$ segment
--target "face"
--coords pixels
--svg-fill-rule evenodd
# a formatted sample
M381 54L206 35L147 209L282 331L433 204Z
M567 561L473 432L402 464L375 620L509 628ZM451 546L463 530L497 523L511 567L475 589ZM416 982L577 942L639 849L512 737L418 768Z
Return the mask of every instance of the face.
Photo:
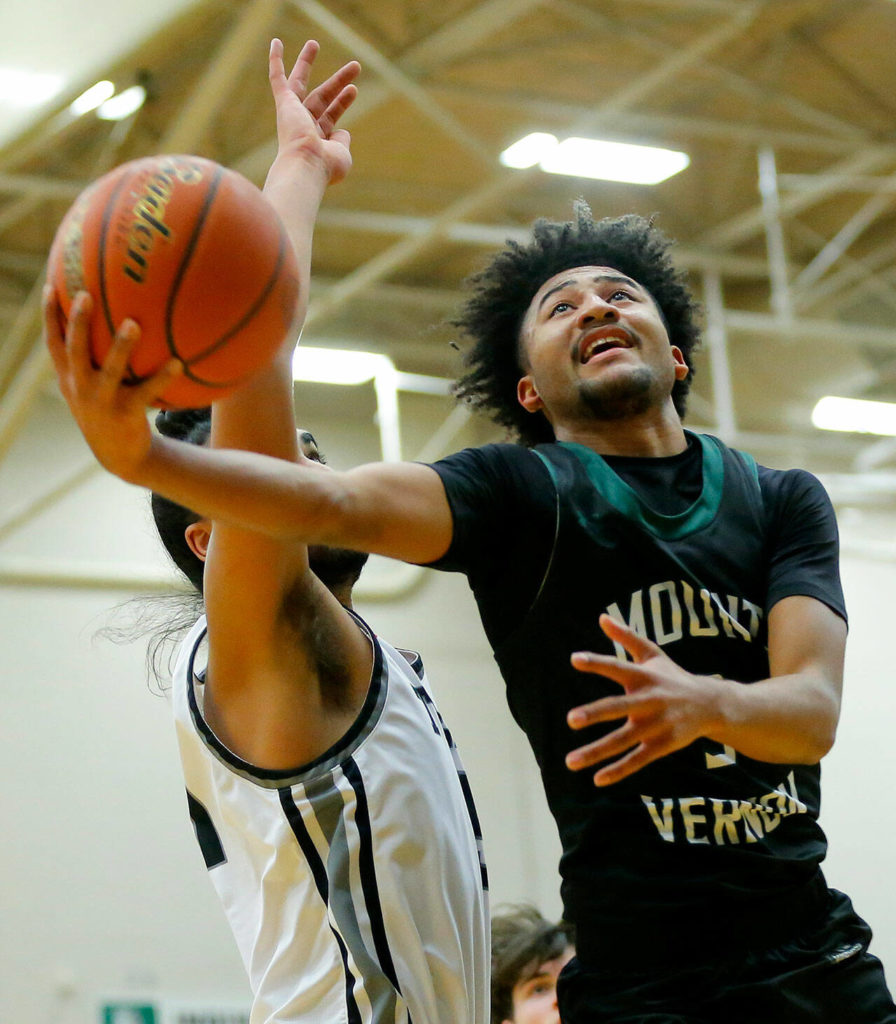
M622 419L662 407L670 398L675 380L684 378L688 371L680 349L671 345L659 310L646 288L610 267L589 266L576 268L556 274L539 288L525 315L520 337L522 363L527 371L518 384L518 400L530 412L543 411L555 428L582 421Z
M532 975L517 982L512 991L513 1017L502 1024L561 1024L557 1006L556 989L557 979L562 969L574 955L572 947L568 947L566 951L558 957L537 966Z

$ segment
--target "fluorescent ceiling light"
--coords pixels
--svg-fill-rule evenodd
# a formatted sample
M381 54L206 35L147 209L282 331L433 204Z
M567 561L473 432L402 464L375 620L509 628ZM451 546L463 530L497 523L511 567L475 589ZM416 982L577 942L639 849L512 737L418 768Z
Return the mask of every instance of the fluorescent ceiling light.
M896 436L896 404L885 402L861 400L832 396L826 396L819 400L812 413L812 424L821 429L866 433L890 436Z
M639 184L656 184L686 168L691 163L686 153L655 147L574 137L559 141L555 136L545 133L532 133L515 143L501 154L500 161L507 166L522 168L533 166L537 163L547 172L574 176Z
M523 169L533 166L540 161L559 144L558 139L552 134L535 132L523 137L500 154L500 162L506 166Z
M110 81L104 80L98 82L84 92L71 103L69 109L74 116L81 116L95 109L113 96L115 92L115 85Z
M97 109L97 116L104 120L122 120L138 110L144 103L146 96L146 91L143 86L134 85L102 103Z
M293 380L345 385L358 385L374 379L385 371L395 371L390 359L384 355L361 351L317 348L300 345L295 351L293 359Z
M62 75L34 72L0 66L0 101L15 107L24 108L39 106L57 94L63 83Z

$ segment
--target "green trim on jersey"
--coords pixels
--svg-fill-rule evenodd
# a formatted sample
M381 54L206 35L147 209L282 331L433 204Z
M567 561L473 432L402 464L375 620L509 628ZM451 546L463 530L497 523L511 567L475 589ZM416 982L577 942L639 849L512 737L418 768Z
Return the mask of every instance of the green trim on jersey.
M665 515L652 510L634 489L619 476L600 455L585 446L572 442L556 442L576 456L584 467L590 480L601 495L621 513L660 539L669 541L680 539L705 528L717 515L721 499L724 480L724 467L721 449L715 439L703 434L693 434L702 450L703 484L701 494L689 508L676 515ZM758 485L758 472L754 459L738 452L749 468ZM549 460L536 451L539 456L554 475Z

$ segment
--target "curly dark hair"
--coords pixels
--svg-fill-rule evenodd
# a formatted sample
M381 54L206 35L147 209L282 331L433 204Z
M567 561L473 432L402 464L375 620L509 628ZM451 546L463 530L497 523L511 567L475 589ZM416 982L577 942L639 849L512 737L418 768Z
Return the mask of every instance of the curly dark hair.
M491 1022L497 1024L513 1017L513 991L516 985L533 977L541 965L562 955L576 941L572 923L562 921L555 923L546 920L535 907L529 904L520 904L504 908L504 912L493 914L491 928L492 949L491 968Z
M574 203L574 219L566 223L540 219L534 223L532 240L526 245L512 241L467 282L473 292L451 324L471 339L472 345L465 358L466 372L455 385L455 395L485 413L529 446L554 440L554 432L544 413L529 414L517 401L517 384L523 373L519 353L520 330L529 305L542 284L561 271L581 266L608 266L625 274L647 289L662 315L671 343L680 349L691 372L674 385L672 396L677 412L683 417L693 371L691 354L699 339L699 306L692 296L684 274L674 267L670 254L673 243L648 220L635 214L595 221L585 201Z

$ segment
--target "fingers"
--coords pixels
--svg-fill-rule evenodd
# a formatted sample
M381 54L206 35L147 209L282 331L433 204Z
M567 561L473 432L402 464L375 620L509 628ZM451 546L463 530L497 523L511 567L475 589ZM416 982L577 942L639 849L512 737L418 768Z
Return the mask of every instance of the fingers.
M65 343L60 321L61 313L56 292L49 283L44 286L42 297L42 308L45 340L58 374L65 369Z
M664 751L656 750L645 744L639 744L627 754L594 774L593 781L596 786L602 787L614 784L634 774L663 755Z
M170 386L184 371L184 364L179 359L172 359L155 374L131 389L135 401L145 406L167 407L162 397Z
M578 706L570 710L567 715L567 723L573 730L579 730L601 722L613 721L627 716L634 711L647 711L651 710L652 705L650 700L639 696L622 695L617 697L606 697L588 704Z
M336 124L357 97L358 93L357 87L353 85L347 85L336 98L317 119L319 127L323 136L337 142L336 129ZM345 145L350 138L349 132L345 132L337 138Z
M572 770L577 771L603 761L616 757L631 748L633 744L640 741L634 726L629 721L620 727L597 740L579 747L567 754L565 761L567 767Z
M674 750L659 723L649 730L627 723L601 739L571 751L566 758L566 765L570 770L577 771L591 767L603 761L612 761L594 774L593 781L596 786L611 785L632 774Z
M306 95L313 63L320 49L319 44L314 40L308 40L303 46L288 77L289 84L294 93L303 101Z
M353 83L362 69L357 61L350 61L323 83L306 96L304 106L320 125L326 137L357 96L357 88ZM328 127L324 124L325 119Z
M620 660L612 655L601 655L590 652L576 652L571 655L570 661L574 668L579 671L594 674L599 674L616 682L628 689L637 688L639 684L648 679L647 670L641 665L634 663Z
M269 79L273 87L276 88L277 84L285 80L285 72L283 62L283 46L282 42L279 38L275 38L271 41L269 53Z
M93 300L91 295L83 290L76 294L70 309L65 335L66 363L76 383L82 383L93 370L94 366L89 349L89 333L90 321L93 310Z
M140 337L140 329L136 322L126 318L120 325L100 369L98 380L98 391L101 397L108 399L131 373L129 367L130 356Z
M636 662L644 661L651 657L662 654L658 646L640 635L628 626L604 612L600 617L599 623L604 633L612 640L624 648L627 653L631 655Z

